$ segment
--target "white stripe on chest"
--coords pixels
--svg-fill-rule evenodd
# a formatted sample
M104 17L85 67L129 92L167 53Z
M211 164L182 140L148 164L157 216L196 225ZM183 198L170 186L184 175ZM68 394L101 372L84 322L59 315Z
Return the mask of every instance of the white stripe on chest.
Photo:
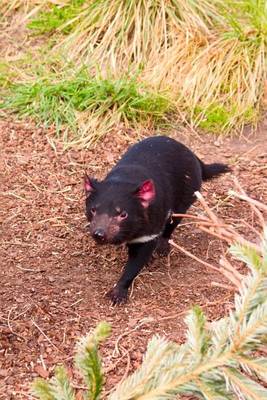
M135 243L145 243L151 241L156 238L159 237L161 233L158 234L148 235L141 236L130 241L128 243L132 244Z
M145 243L151 241L160 236L161 236L162 232L159 232L161 233L150 235L145 235L134 239L128 242L128 243L132 244L133 243ZM166 217L166 222L169 219L172 214L172 210L169 210Z

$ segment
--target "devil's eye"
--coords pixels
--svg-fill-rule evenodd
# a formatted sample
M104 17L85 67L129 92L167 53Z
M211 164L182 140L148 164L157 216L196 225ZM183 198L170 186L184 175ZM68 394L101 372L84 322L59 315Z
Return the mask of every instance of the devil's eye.
M120 214L120 218L122 219L126 219L128 217L128 213L126 211L122 211Z
M94 215L95 215L96 211L95 207L92 207L91 210L91 214Z

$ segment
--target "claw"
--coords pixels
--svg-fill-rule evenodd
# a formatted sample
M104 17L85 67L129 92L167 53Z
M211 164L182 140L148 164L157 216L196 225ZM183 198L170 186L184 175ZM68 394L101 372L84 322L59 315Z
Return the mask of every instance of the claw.
M114 305L119 304L123 304L127 302L127 294L128 290L123 288L117 287L115 286L114 288L109 291L106 295L111 301L113 306Z

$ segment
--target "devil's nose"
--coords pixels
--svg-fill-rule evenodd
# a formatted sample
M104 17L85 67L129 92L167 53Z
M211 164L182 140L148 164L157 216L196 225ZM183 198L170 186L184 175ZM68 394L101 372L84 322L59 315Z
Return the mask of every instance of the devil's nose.
M105 231L102 229L96 229L93 233L92 235L95 240L102 242L106 240L106 238Z

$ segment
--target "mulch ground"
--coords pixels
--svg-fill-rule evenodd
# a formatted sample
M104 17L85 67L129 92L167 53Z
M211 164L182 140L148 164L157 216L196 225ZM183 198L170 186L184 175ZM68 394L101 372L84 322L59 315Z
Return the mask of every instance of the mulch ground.
M107 392L125 376L137 368L150 338L157 333L180 343L185 339L184 314L195 304L201 304L210 320L217 319L227 314L232 305L234 290L227 289L228 281L220 274L173 250L169 258L155 258L136 280L127 305L112 307L104 295L113 286L122 269L127 254L123 247L97 247L86 232L84 210L84 198L82 181L84 170L99 178L103 177L132 141L130 131L127 137L119 130L109 135L93 149L63 151L59 145L53 150L44 131L31 125L9 122L0 122L0 166L1 196L0 220L1 224L0 261L0 399L31 399L28 386L36 376L51 377L56 363L63 363L68 366L70 374L74 374L72 360L75 343L80 336L85 334L101 320L108 321L112 326L112 334L101 350L107 377L106 388ZM257 221L250 208L245 203L228 197L228 190L234 187L232 179L233 173L250 196L263 202L267 202L267 126L263 126L256 136L245 135L240 138L220 139L206 136L198 137L194 134L174 132L172 136L185 142L206 162L221 161L233 165L233 172L205 184L202 191L205 198L218 215L234 225L249 238L253 239L254 232L245 224L250 223L257 228ZM217 266L220 256L225 249L219 241L184 221L174 236L174 241L207 262ZM193 211L199 211L197 203ZM240 264L233 262L239 269Z

